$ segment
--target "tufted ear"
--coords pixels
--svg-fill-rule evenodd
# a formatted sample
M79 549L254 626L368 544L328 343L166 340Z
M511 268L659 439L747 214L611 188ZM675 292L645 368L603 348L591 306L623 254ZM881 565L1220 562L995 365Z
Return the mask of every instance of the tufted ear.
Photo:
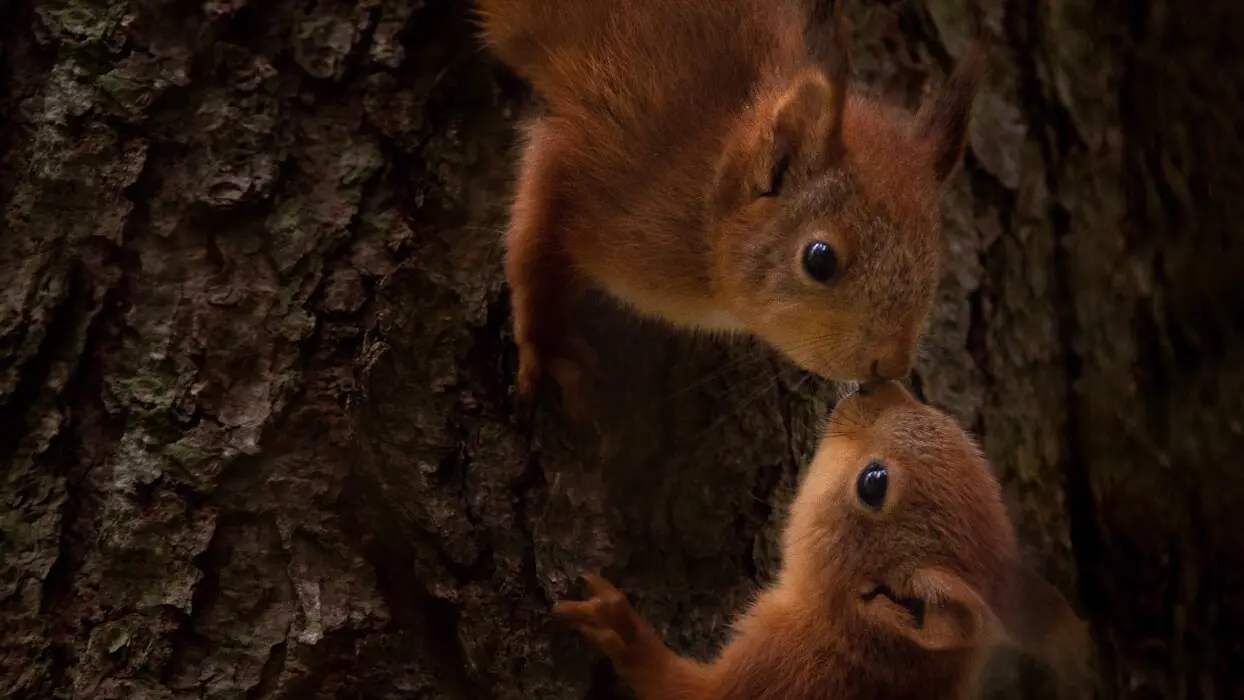
M805 0L806 6L804 12L807 22L805 29L805 39L812 57L834 84L844 86L849 82L853 69L850 51L851 32L848 24L845 0Z
M819 69L809 68L797 74L775 105L769 129L776 154L788 158L803 171L816 172L837 161L843 154L842 131L843 112L845 105L845 82Z
M995 607L996 608L1008 642L1046 663L1059 673L1064 681L1080 686L1093 682L1095 651L1089 628L1077 615L1059 590L1022 563L1016 563Z
M785 85L737 125L727 142L717 169L713 199L716 211L725 212L758 198L777 198L782 196L788 186L823 171L841 158L843 151L841 127L845 93L843 87L818 67L807 67L792 77Z
M986 52L983 44L975 43L963 54L945 83L925 100L918 112L917 119L919 136L926 140L932 150L934 175L939 182L946 182L958 169L966 148L972 106L985 75Z
M865 600L862 605L865 616L895 634L908 638L918 645L931 651L940 651L973 648L989 643L994 635L996 625L993 613L981 595L959 576L939 569L924 568L916 571L910 579L912 597L899 600L884 594Z

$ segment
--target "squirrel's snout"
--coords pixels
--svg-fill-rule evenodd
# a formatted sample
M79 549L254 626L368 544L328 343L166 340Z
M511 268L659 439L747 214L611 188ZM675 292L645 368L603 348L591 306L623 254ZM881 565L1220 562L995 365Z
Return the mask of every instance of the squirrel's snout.
M915 359L914 348L905 343L888 348L873 358L870 368L872 378L877 379L900 381L908 377L914 365Z

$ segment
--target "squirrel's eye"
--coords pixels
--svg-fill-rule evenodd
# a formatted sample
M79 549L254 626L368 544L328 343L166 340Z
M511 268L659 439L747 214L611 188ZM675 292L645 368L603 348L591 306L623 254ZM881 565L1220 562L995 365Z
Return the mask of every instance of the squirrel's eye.
M812 279L818 282L828 284L834 282L838 276L838 261L837 256L832 247L827 242L819 240L813 240L805 246L802 257L802 264L805 271Z
M857 495L861 503L875 510L880 510L884 502L888 486L888 471L884 464L875 461L869 463L859 474L856 485Z

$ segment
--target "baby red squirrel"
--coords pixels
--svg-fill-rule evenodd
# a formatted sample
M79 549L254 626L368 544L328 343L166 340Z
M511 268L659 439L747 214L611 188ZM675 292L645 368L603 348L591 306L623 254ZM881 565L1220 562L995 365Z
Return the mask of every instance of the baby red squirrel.
M618 590L598 576L587 576L592 598L583 602L559 601L554 614L576 626L589 641L606 653L641 700L858 700L918 698L928 700L974 697L988 652L1008 642L1037 655L1078 685L1087 679L1091 647L1087 629L1057 590L1023 565L998 484L974 442L947 415L918 402L896 382L874 382L838 405L795 498L783 536L783 567L774 581L733 625L733 637L710 663L695 661L672 652Z
M528 398L544 372L554 377L568 400L596 370L593 350L568 325L569 306L589 285L602 288L641 314L687 329L745 333L760 337L807 370L836 381L905 377L913 365L917 338L933 300L940 268L940 186L959 168L983 62L979 48L970 51L943 86L912 115L847 90L851 71L842 9L834 9L832 37L813 26L806 0L477 0L483 43L543 98L546 113L529 121L505 243L519 363L517 391Z

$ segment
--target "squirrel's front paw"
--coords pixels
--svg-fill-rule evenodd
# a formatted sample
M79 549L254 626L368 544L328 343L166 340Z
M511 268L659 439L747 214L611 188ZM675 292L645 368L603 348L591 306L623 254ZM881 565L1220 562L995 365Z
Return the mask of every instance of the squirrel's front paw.
M584 421L594 417L599 391L599 360L594 350L586 340L576 333L567 333L558 345L557 351L550 351L530 342L518 342L519 366L516 386L519 397L526 401L533 401L545 372L559 385L564 411L574 421Z
M590 344L578 333L568 333L563 340L560 354L549 362L549 372L561 388L563 409L570 418L577 422L589 421L596 416L601 385L598 356Z
M636 641L641 627L637 613L630 604L624 594L606 580L594 574L585 574L583 578L588 585L591 598L585 601L557 601L553 611L554 616L572 625L590 642L616 662L620 661L628 650Z
M543 374L543 359L542 354L534 343L518 341L517 345L519 365L516 380L516 387L519 398L528 402L534 399L536 391Z

